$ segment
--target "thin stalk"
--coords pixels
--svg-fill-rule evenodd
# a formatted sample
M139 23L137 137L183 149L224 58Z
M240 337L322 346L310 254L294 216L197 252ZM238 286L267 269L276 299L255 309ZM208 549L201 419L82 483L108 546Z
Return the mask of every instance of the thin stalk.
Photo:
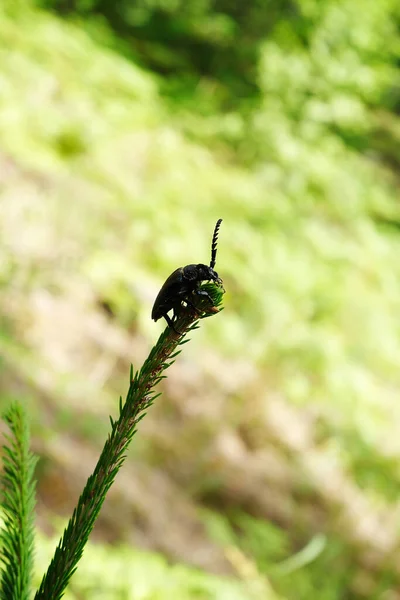
M115 421L111 418L111 431L93 473L89 478L77 505L61 539L48 569L35 596L35 600L57 600L61 598L72 575L76 569L91 531L104 501L105 497L125 459L127 449L136 431L137 424L144 416L156 397L153 389L163 377L162 372L173 363L177 353L177 347L184 344L186 334L197 327L198 319L209 316L212 312L218 312L216 307L212 311L206 301L200 300L198 306L198 313L190 309L184 309L176 324L177 330L183 333L179 335L169 327L162 333L139 372L134 375L131 367L129 390L124 405L121 397L119 418ZM217 307L222 303L222 290L210 284L205 286Z
M22 406L17 403L11 405L5 414L4 419L11 431L11 435L5 435L6 443L3 447L3 473L1 479L3 495L2 505L4 524L0 534L1 552L0 557L2 565L0 591L0 597L9 600L29 600L30 596L33 565L34 543L34 527L35 483L33 477L36 460L29 450L30 435L27 416Z

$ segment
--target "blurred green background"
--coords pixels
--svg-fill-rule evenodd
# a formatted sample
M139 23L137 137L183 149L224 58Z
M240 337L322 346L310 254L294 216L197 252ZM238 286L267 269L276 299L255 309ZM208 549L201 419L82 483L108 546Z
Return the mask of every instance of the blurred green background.
M211 236L216 219L222 217L217 268L227 289L224 313L204 322L169 373L161 397L141 423L127 461L107 499L88 548L66 596L67 600L269 600L400 599L400 204L398 200L400 153L400 4L393 0L86 0L0 0L0 408L17 398L27 405L32 422L34 451L39 454L37 582L41 577L59 535L95 462L109 429L108 414L116 415L119 395L126 393L130 362L139 368L165 324L149 320L153 301L166 276L177 267L192 262L208 262Z

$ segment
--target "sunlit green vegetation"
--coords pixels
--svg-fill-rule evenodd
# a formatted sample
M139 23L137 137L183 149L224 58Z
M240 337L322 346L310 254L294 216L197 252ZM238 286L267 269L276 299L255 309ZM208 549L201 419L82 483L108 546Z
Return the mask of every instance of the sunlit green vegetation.
M138 366L161 328L150 321L151 304L166 275L181 264L208 260L210 238L216 218L223 217L217 266L227 289L224 314L205 323L185 359L176 364L159 402L147 416L134 444L129 484L142 492L128 492L125 478L119 489L123 511L115 498L99 527L104 539L127 542L126 529L137 531L137 546L160 550L171 560L204 567L194 576L199 593L165 561L136 551L126 560L143 565L148 587L155 559L162 571L163 587L104 597L145 598L265 598L266 592L289 599L379 598L400 586L398 528L400 399L400 207L398 197L400 151L399 4L393 0L263 2L241 3L161 0L119 1L3 0L0 7L0 225L1 405L21 396L29 405L43 460L38 472L40 497L48 509L64 510L64 498L77 495L107 431L107 415L114 410L131 362ZM208 591L208 551L219 573L234 573L233 591ZM92 562L101 567L86 577L86 598L100 597L93 584L104 566L101 547ZM114 550L117 566L127 550ZM194 540L187 532L190 527L202 529ZM254 589L246 587L247 575L256 581ZM181 524L179 511L189 511ZM77 471L75 487L69 480Z

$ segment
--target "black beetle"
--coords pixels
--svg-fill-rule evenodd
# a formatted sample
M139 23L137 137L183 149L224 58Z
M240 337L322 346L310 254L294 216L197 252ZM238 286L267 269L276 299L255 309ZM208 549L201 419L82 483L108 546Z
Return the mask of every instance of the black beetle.
M166 280L156 298L152 311L151 318L156 321L164 316L168 324L176 333L180 333L174 328L174 322L178 319L179 310L183 302L190 306L196 311L196 308L191 301L189 297L194 293L200 296L207 297L213 306L214 303L207 291L203 289L199 289L202 281L213 281L219 285L222 285L222 281L214 269L217 249L217 242L219 229L222 219L219 219L216 224L212 240L211 251L211 259L210 266L202 264L192 264L176 269ZM174 311L172 320L168 314L170 310Z

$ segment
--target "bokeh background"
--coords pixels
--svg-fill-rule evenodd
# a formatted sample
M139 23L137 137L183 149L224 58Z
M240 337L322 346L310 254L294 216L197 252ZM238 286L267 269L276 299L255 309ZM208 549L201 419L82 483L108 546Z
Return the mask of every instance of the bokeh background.
M13 398L25 402L31 419L34 451L39 455L37 581L41 577L59 535L96 460L109 430L108 414L117 415L118 396L126 393L130 363L139 368L165 324L149 320L153 301L166 276L177 267L192 262L208 262L213 224L222 216L217 269L226 285L225 312L204 322L170 371L160 397L141 423L125 465L107 499L82 562L66 596L67 600L306 600L400 599L400 207L398 194L400 154L400 6L397 0L94 0L0 0L0 402L2 410Z

